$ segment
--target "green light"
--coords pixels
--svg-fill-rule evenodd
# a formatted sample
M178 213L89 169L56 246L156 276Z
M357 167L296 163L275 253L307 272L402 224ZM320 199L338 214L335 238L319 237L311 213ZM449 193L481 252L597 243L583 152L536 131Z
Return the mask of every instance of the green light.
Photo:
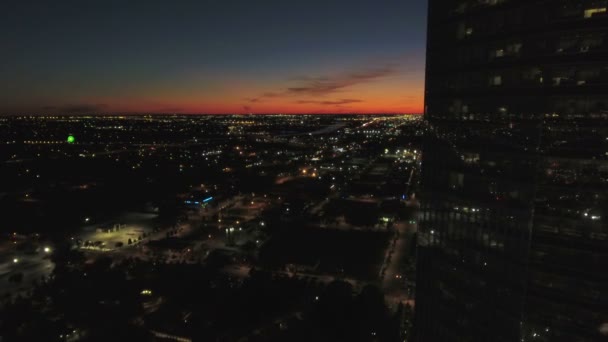
M75 137L73 135L69 135L67 138L67 142L71 144L75 142Z

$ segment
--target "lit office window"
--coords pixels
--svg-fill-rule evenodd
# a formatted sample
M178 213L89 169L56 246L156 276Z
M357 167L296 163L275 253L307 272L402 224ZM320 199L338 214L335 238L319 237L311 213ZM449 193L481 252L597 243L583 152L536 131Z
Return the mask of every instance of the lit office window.
M490 78L490 85L493 86L498 86L502 85L502 76L498 75L496 75Z
M606 7L601 7L599 8L594 8L588 9L584 11L584 18L591 18L595 15L599 13L606 13L607 9Z

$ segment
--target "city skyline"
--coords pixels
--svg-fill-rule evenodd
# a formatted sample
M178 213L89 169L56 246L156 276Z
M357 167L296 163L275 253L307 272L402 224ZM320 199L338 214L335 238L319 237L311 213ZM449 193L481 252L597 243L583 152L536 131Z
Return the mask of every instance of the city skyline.
M88 4L64 2L52 4L25 2L11 4L0 16L3 28L0 39L6 48L0 66L2 85L0 114L182 113L187 114L314 113L423 113L423 103L426 13L426 1L408 2L391 1L379 6L373 2L311 1L304 3L230 1L226 2L184 2L173 4L157 1L144 7L134 3L113 4L109 2Z

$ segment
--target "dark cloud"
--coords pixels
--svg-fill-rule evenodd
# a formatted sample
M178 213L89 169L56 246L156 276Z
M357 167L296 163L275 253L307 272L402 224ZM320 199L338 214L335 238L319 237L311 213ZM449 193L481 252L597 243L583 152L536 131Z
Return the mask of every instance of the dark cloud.
M75 113L99 113L107 110L108 106L104 104L66 104L68 105L54 106L46 106L42 108L45 111L50 111L60 113L70 114Z
M317 77L305 76L299 76L289 79L292 81L302 81L306 82L313 81L329 81L330 79L329 77L325 77L321 76Z
M370 68L368 67L350 71L339 75L327 76L300 76L289 79L296 84L276 92L266 92L257 97L244 99L250 104L263 102L268 99L283 97L296 97L313 98L326 97L343 91L344 90L357 85L372 82L401 72L394 64L387 64L382 66ZM345 99L341 100L306 100L296 101L301 104L340 105L362 102L362 100L350 99Z
M329 95L340 91L346 88L354 86L363 83L371 82L391 75L398 71L392 66L385 66L378 68L361 70L348 73L344 75L333 77L315 77L305 78L301 80L301 84L297 86L288 88L285 93L293 95L304 95L316 97Z
M265 92L267 93L263 93L261 96L254 98L247 98L246 101L250 103L254 103L263 102L264 99L273 98L277 98L282 96L284 95L280 93L270 92Z
M340 100L333 100L319 101L307 100L297 101L298 104L309 104L326 105L330 106L332 105L336 105L336 106L349 104L365 102L363 100L353 99L342 99Z

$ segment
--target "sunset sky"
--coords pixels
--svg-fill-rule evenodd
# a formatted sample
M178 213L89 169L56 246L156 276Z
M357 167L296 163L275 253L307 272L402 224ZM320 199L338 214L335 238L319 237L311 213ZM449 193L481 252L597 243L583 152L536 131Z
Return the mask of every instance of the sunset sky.
M420 113L423 105L426 0L238 0L162 1L23 1L4 4L0 15L0 114L79 113Z

